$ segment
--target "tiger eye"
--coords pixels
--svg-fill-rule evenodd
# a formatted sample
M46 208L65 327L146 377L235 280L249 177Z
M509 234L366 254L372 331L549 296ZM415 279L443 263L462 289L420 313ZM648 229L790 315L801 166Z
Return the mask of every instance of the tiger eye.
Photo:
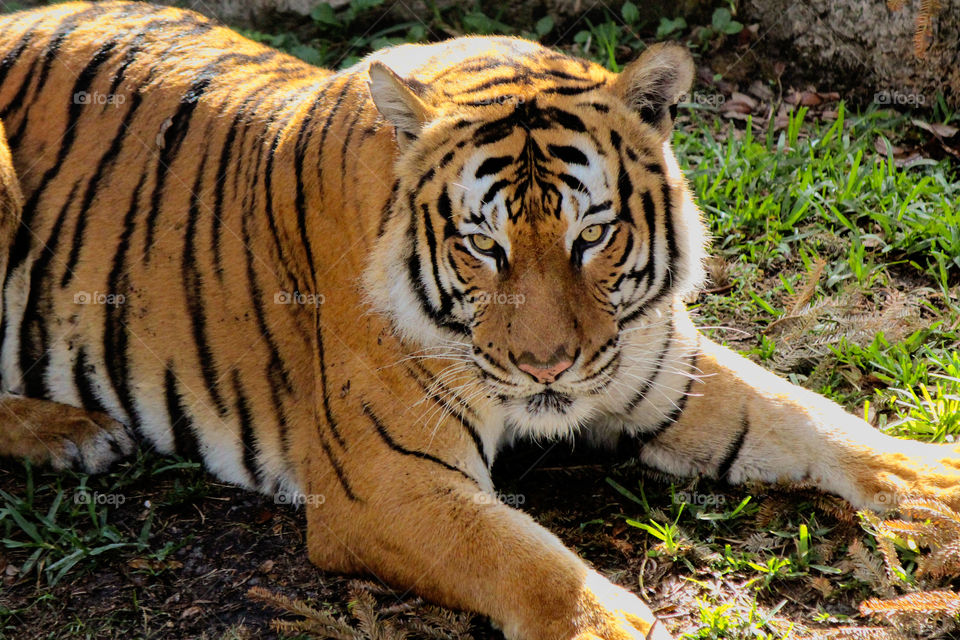
M580 233L580 239L584 242L589 244L597 242L602 238L604 231L604 225L595 224L587 227Z
M496 242L490 237L480 234L473 234L468 237L471 243L475 249L483 253L490 253L496 246Z

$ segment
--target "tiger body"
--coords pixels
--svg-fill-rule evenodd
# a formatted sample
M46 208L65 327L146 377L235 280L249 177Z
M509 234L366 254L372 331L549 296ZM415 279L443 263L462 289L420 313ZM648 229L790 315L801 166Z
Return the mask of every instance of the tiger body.
M339 73L319 69L239 36L191 12L134 3L66 4L0 18L0 109L11 156L1 156L3 301L0 402L15 419L0 424L0 451L54 464L100 470L139 442L201 460L218 478L257 490L301 497L307 509L309 557L326 570L370 572L447 605L485 613L511 638L669 637L643 602L595 573L525 515L493 500L489 469L499 447L516 436L563 437L578 434L600 443L635 442L642 461L673 473L707 473L739 483L747 479L810 481L861 506L883 506L889 495L924 494L957 502L957 454L952 448L889 439L817 394L792 386L697 333L681 300L700 283L705 240L702 222L669 146L669 107L690 84L693 65L675 48L652 49L620 75L519 39L475 38L386 49Z

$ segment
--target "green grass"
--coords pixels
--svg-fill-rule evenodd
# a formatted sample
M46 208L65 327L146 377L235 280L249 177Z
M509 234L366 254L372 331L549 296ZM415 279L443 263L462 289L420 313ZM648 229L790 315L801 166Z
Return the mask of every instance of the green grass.
M172 551L175 547L152 548L150 538L155 508L176 505L203 495L205 484L199 463L178 461L140 453L137 458L123 463L111 472L95 476L71 472L55 474L46 470L39 473L28 464L24 464L24 486L16 496L0 489L0 543L4 548L26 554L26 559L17 567L20 574L35 573L40 581L53 588L71 571L76 572L102 561L112 561L121 549L160 562ZM142 484L169 473L178 475L162 500L145 503L142 521L137 527L114 525L112 515L123 505L136 501Z

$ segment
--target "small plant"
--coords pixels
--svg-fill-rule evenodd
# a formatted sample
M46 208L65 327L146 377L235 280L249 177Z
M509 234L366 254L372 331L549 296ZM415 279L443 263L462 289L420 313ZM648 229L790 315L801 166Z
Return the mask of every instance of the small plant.
M89 497L98 494L88 490L85 477L81 477L79 486L71 493L63 487L59 478L51 485L44 486L36 492L32 468L26 463L26 486L23 496L14 496L0 489L0 527L3 537L0 542L6 549L23 551L29 554L18 570L21 575L35 572L43 577L50 586L55 585L69 572L80 564L118 549L144 550L149 548L148 541L153 518L152 511L144 521L138 536L132 537L109 523L111 501L101 502ZM49 506L41 506L41 495L44 501L49 500ZM88 498L78 500L78 495Z
M626 523L631 526L643 530L661 542L650 553L654 556L663 554L675 560L682 555L690 546L689 542L680 530L677 525L685 505L681 504L674 522L661 524L652 519L647 524L630 518L626 519Z
M852 557L860 570L860 577L868 577L870 584L885 594L884 598L869 599L860 605L861 614L876 617L893 626L896 631L914 637L954 631L960 627L960 594L949 588L954 577L960 573L960 513L941 502L934 500L909 498L901 501L899 508L902 518L883 520L871 512L859 512L865 528L875 536L878 550L882 558L882 570L860 548L853 550ZM895 596L896 591L907 592Z

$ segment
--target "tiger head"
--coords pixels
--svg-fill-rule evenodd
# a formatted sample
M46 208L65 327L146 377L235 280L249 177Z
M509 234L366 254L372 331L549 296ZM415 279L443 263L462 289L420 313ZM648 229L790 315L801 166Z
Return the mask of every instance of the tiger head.
M530 434L561 435L579 426L604 403L604 393L626 374L622 354L627 330L668 310L674 299L696 287L702 276L704 229L669 144L676 102L691 86L694 68L690 54L681 46L654 45L617 75L598 66L526 43L526 50L472 57L431 78L402 77L376 60L369 67L371 96L382 117L394 126L399 147L395 185L372 264L378 280L370 286L375 307L387 312L406 340L468 360L515 427Z

